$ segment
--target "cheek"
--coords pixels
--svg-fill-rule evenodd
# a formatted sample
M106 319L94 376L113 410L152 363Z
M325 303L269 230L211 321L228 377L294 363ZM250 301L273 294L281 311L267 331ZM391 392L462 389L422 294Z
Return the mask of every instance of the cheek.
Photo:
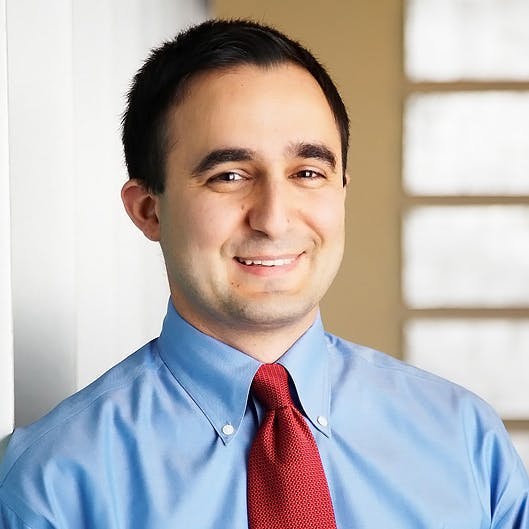
M345 211L344 200L338 199L333 194L332 196L322 197L311 207L306 209L306 217L316 232L328 243L338 242L342 240L344 236L345 222Z
M181 227L181 237L192 250L197 252L202 251L218 251L223 245L227 241L235 234L240 223L241 212L240 205L234 205L230 208L218 200L189 201L189 206L179 213L179 224Z

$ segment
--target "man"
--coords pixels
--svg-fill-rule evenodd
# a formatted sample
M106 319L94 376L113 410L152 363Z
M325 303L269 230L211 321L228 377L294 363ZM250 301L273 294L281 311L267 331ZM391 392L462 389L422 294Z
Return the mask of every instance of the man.
M172 296L161 335L33 425L14 433L0 476L0 526L4 528L231 528L403 528L529 529L529 480L499 418L478 398L459 387L379 353L324 333L317 306L337 272L343 251L348 119L341 99L326 72L306 50L273 29L243 21L211 21L190 29L154 52L134 79L123 123L123 140L130 179L123 187L122 198L130 218L149 239L161 242Z

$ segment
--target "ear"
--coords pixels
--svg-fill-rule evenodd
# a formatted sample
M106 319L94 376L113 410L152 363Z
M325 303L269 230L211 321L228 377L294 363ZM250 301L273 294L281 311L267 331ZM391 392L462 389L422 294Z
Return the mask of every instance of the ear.
M124 184L121 192L121 196L126 212L133 222L143 233L147 238L153 241L160 241L160 225L158 211L158 205L159 199L158 195L148 191L140 181L135 179L131 179Z
M346 189L350 181L350 177L348 173L346 171L343 176L343 187Z

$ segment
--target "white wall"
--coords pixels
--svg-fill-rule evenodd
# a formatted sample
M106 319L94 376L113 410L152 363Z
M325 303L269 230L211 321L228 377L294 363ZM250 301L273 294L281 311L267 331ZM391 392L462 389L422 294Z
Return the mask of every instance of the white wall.
M17 426L36 419L73 391L85 384L158 333L168 296L162 257L158 246L145 240L125 216L118 193L126 178L120 142L120 119L130 79L151 48L184 27L207 16L205 4L196 0L53 0L4 0L7 4L7 52L9 103L9 159L11 219L13 321L15 361L15 414ZM8 334L0 328L1 339L8 339ZM1 363L2 374L10 365ZM8 410L2 399L1 410Z

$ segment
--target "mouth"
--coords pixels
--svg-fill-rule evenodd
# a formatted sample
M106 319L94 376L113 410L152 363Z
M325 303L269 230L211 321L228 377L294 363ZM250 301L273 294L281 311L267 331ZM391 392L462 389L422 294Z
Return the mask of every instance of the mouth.
M285 266L291 264L296 260L298 256L291 257L271 258L249 258L236 256L235 260L244 265L249 266L276 267Z
M235 256L233 260L239 270L244 274L243 277L251 278L250 277L270 280L274 279L283 281L293 277L293 272L298 269L302 258L305 252L298 253L294 253L279 255L257 255Z

